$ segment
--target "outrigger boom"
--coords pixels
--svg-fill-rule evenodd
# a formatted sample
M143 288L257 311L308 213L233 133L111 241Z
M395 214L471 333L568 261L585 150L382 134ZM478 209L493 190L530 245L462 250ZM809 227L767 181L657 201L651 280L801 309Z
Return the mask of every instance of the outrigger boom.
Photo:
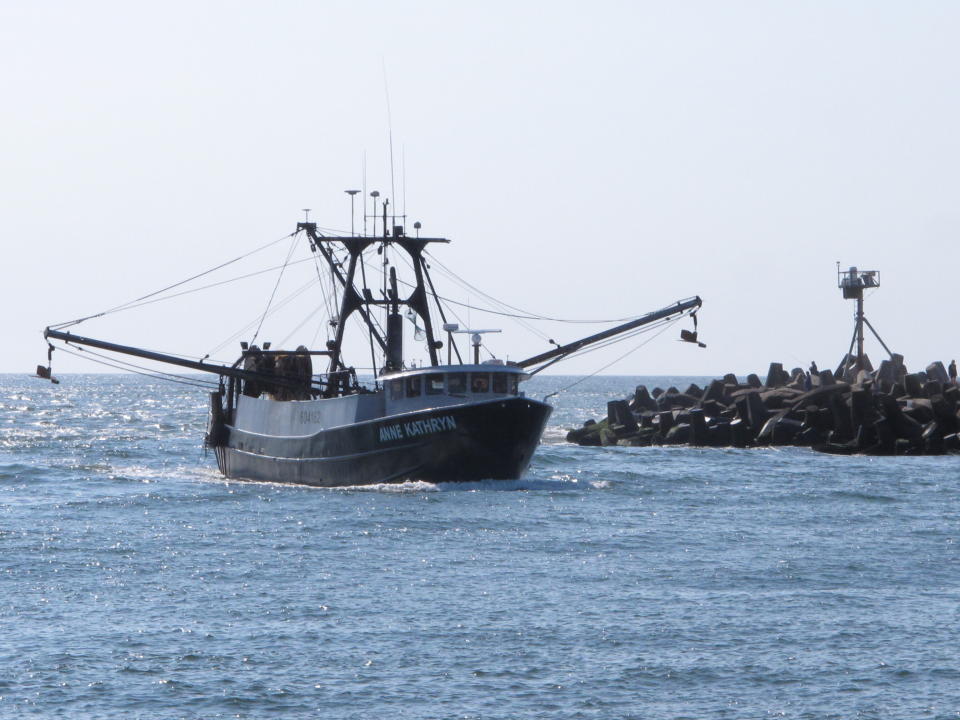
M282 376L270 375L237 367L239 360L232 366L193 360L73 334L48 328L44 332L45 339L57 339L73 345L92 347L195 370L243 380L260 381L269 380L275 383L284 384ZM626 323L557 347L551 350L512 364L525 369L534 365L544 363L534 373L590 345L671 316L694 312L703 305L699 295L658 310ZM304 354L314 356L333 356L333 351L260 351L263 355ZM327 386L326 381L320 381L319 386Z
M176 356L72 334L48 328L44 332L44 338L60 340L73 345L91 347L150 360L174 365L198 371L216 374L220 376L256 382L269 381L273 383L295 385L293 381L285 382L282 376L272 375L236 367L240 360L232 366L193 360ZM265 355L301 354L330 356L330 351L285 352L278 351L259 351Z
M518 362L519 367L525 368L541 363L546 363L533 372L538 372L548 365L590 345L665 318L699 309L702 305L702 299L698 296L677 302L670 306L647 314L637 319L553 349Z

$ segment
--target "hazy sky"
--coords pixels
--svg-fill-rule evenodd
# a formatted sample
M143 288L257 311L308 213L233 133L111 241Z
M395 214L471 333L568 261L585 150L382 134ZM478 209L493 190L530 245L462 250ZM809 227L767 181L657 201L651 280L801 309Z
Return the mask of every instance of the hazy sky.
M620 374L764 372L768 363L835 365L850 344L853 306L836 289L836 262L881 271L882 287L867 298L867 317L911 368L960 355L954 313L960 215L960 4L952 2L484 2L169 2L20 2L0 1L0 46L3 131L0 135L0 226L3 232L2 300L7 342L0 371L27 372L44 359L43 326L112 307L288 234L307 208L323 227L350 228L348 188L361 186L365 156L368 189L391 193L385 71L391 104L398 203L431 234L454 240L436 255L468 281L508 303L546 315L585 319L634 316L698 293L704 300L700 328L706 351L678 343L679 325L606 372ZM273 276L80 325L76 332L197 356L208 352L262 312L277 277ZM489 347L514 360L547 348L542 339L513 324L472 316L473 324L504 328ZM630 348L627 344L556 366L555 373L591 372ZM597 329L593 326L559 326L544 331L562 343ZM101 370L60 354L54 372ZM286 241L255 260L262 268L284 261ZM319 325L311 320L291 342L313 339ZM479 299L444 283L443 291L472 304ZM261 337L279 342L295 322ZM875 362L883 351L867 342ZM235 342L217 356L234 356Z

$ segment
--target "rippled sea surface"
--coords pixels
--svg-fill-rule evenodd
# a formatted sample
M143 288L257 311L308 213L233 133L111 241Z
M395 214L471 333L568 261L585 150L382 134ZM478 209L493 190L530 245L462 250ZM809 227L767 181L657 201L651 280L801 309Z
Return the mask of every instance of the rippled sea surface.
M603 377L586 381L552 400L558 407L526 478L516 482L401 486L329 490L223 481L201 447L207 404L204 392L132 376L64 376L59 386L8 374L0 386L0 717L95 718L943 718L960 716L960 457L864 458L819 455L805 450L725 450L677 448L583 448L563 443L564 430L605 412L606 400L625 396L639 382L680 385L687 379ZM546 377L526 384L537 398L571 383L572 378Z

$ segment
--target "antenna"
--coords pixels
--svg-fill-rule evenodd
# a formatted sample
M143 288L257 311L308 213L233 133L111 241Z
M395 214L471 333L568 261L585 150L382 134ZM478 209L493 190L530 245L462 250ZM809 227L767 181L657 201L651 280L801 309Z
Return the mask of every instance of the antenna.
M377 199L380 195L379 191L375 190L369 194L373 199L373 206L374 212L372 216L373 218L373 235L376 236Z
M367 234L367 221L366 198L367 181L366 174L366 150L363 154L362 179L363 201L364 201L363 208L363 233L365 237Z
M307 208L302 210L305 214L305 223L310 221L309 220L309 213L311 209Z
M355 232L354 227L354 217L355 219L354 205L355 195L361 191L354 189L352 190L345 190L344 192L350 196L351 208L351 236L354 236Z
M396 199L395 184L394 159L392 136L392 118L385 60L382 56L382 68L385 94L388 118L388 134L390 161L391 185L391 197ZM395 225L395 213L391 225Z

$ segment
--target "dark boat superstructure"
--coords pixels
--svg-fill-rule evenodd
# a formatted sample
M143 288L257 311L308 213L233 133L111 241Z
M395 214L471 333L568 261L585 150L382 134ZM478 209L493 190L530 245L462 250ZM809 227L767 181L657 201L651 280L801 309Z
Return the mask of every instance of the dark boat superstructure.
M243 344L243 354L233 366L216 365L110 343L48 328L46 337L220 374L220 390L211 394L210 422L205 444L214 449L221 472L230 478L324 486L343 486L421 480L432 482L519 478L527 469L552 409L547 403L524 396L519 384L532 374L582 348L662 319L694 313L700 306L700 298L689 299L603 332L517 362L479 361L480 334L472 330L473 360L465 364L453 337L459 326L449 323L423 256L427 244L449 242L442 238L409 237L396 224L388 235L385 202L382 235L325 237L312 222L297 223L312 251L322 258L341 291L338 314L329 321L335 332L324 350L279 351ZM349 317L359 315L369 336L375 378L372 389L361 384L343 358L344 335ZM403 338L404 322L403 307L422 333L431 364L412 368L404 363ZM413 271L409 295L401 296L395 266L386 259L398 250L405 254ZM370 288L362 255L373 245L383 259L382 287ZM444 343L436 338L431 315L431 299L447 333L447 364L439 363ZM313 374L313 358L327 358L329 365L325 374Z

